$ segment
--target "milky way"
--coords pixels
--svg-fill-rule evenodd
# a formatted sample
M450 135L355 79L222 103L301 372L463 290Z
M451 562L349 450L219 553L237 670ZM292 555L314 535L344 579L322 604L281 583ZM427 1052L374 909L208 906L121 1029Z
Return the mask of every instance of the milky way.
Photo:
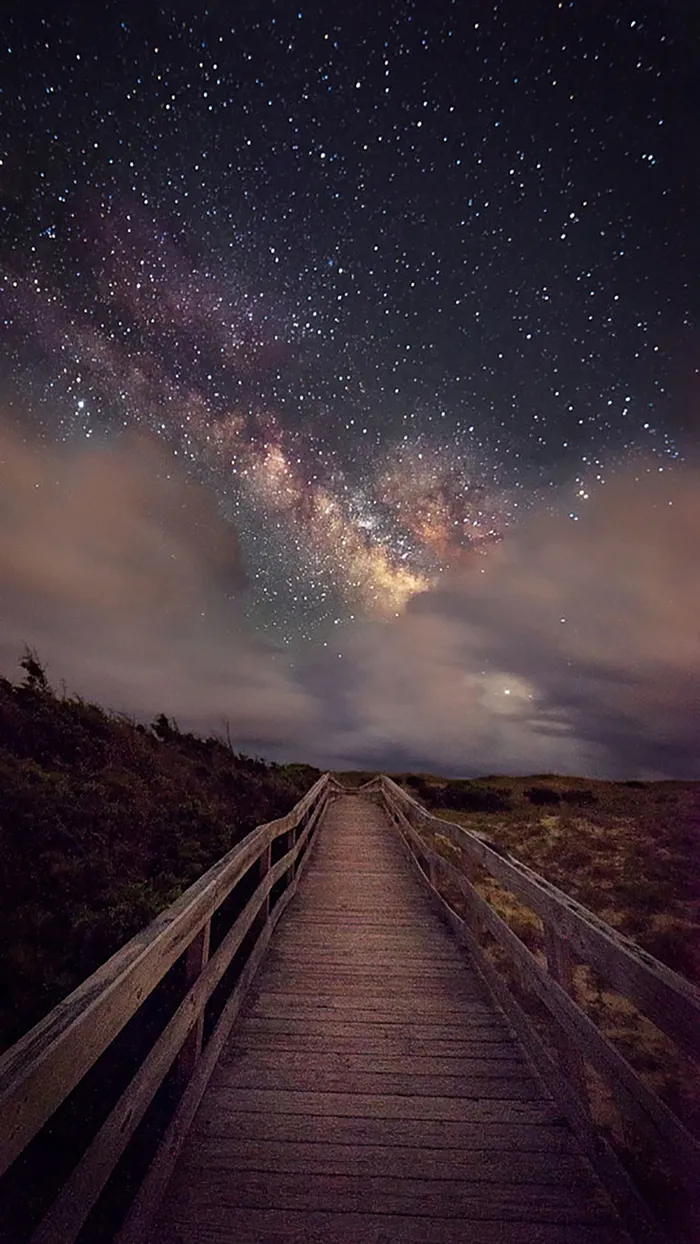
M406 3L335 5L139 6L127 3L46 18L18 9L4 29L0 294L4 345L1 375L3 410L51 444L110 443L135 427L160 437L174 460L209 489L240 538L246 563L248 609L255 626L289 645L364 616L392 617L451 570L477 564L538 501L570 521L611 473L641 455L665 469L692 452L698 306L695 172L683 137L697 121L688 43L695 19L681 7L628 3L595 9L575 3L517 4Z

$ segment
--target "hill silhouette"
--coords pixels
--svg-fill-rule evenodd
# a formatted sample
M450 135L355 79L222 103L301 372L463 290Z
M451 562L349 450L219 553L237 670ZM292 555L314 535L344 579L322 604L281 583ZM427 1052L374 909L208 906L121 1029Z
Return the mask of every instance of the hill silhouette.
M54 692L35 653L27 650L20 663L25 674L19 685L0 677L0 990L0 1050L17 1039L256 825L285 814L319 775L308 765L277 765L239 754L223 739L183 733L163 713L148 727L75 697Z

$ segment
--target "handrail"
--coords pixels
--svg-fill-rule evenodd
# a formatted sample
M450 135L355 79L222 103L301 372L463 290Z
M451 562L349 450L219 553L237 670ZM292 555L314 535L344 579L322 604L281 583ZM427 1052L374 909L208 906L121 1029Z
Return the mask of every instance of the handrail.
M540 1042L535 1029L485 955L476 933L486 930L507 955L521 982L536 995L558 1027L558 1039L567 1085L560 1085L576 1117L570 1121L591 1132L583 1062L588 1061L610 1085L622 1116L629 1118L660 1156L672 1152L677 1174L692 1196L700 1181L700 1143L609 1041L571 995L575 962L590 964L616 990L629 999L692 1058L700 1056L700 991L488 838L432 814L384 774L361 787L363 793L378 794L437 899L463 929L464 938L503 1005L517 1020L521 1036L532 1049ZM416 826L429 828L459 847L469 863L481 866L542 919L547 964L545 968L460 869L436 851L416 832ZM466 924L455 914L440 891L440 881L451 883L464 897L468 914ZM557 1066L540 1048L537 1055L549 1058L548 1074Z
M390 798L399 799L424 824L434 828L461 848L473 863L483 866L496 879L504 884L546 923L555 922L561 935L567 938L572 950L604 976L611 985L631 1001L692 1057L700 1059L700 992L690 983L541 876L484 836L431 814L389 778L382 775L372 783L380 782Z
M220 1050L273 928L295 890L302 857L329 801L342 788L329 774L324 774L286 816L256 828L114 955L0 1058L0 1175L10 1167L146 1000L176 961L185 955L186 995L85 1153L32 1239L33 1244L72 1244L151 1102L173 1063L183 1084L198 1078L198 1102L215 1061L211 1053ZM260 931L236 988L202 1054L204 1007L255 923ZM211 918L235 887L256 866L258 870L256 888L214 954L209 958ZM270 892L285 877L284 893L271 911ZM272 844L284 837L282 856L272 866ZM205 1078L195 1073L205 1062L210 1065Z

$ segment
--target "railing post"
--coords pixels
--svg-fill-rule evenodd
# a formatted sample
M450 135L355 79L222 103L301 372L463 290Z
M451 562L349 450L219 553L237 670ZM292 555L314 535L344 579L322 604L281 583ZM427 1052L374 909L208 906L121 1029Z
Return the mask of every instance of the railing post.
M567 941L548 923L543 922L544 945L549 974L575 1001L574 988L574 979L575 961ZM555 1023L556 1038L564 1069L575 1087L585 1107L589 1110L589 1102L584 1061L577 1047L560 1031Z
M259 859L258 872L258 880L263 881L270 871L271 867L272 845L271 842L263 851ZM260 914L258 921L260 930L264 927L269 917L271 898L269 889L261 905Z
M284 846L286 855L293 849L302 831L302 826L300 822L290 830L285 836ZM294 878L299 862L297 857L296 862L290 864L284 873L285 883L285 888L291 884ZM313 810L308 815L313 815Z
M202 1049L204 1019L204 1009L202 1008L182 1046L176 1061L176 1079L179 1086L183 1087L189 1081ZM185 954L185 973L186 989L189 990L196 981L209 959L211 928L211 918L209 918L190 944Z

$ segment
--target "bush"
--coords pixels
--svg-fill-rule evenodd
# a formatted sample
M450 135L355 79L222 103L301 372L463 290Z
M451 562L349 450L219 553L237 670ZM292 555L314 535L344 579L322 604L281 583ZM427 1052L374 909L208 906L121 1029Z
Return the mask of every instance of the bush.
M596 802L596 796L592 791L584 789L572 789L561 792L561 800L567 804L580 805L590 805Z
M559 804L562 800L559 792L550 787L539 786L530 788L525 791L525 796L534 804L539 806Z
M425 779L419 775L409 774L406 779L406 784L411 787L417 796L423 799L430 798L430 788Z
M509 811L512 807L512 801L507 791L503 791L490 787L485 787L470 783L459 783L455 782L447 785L440 793L440 806L461 811L482 812L494 813Z

